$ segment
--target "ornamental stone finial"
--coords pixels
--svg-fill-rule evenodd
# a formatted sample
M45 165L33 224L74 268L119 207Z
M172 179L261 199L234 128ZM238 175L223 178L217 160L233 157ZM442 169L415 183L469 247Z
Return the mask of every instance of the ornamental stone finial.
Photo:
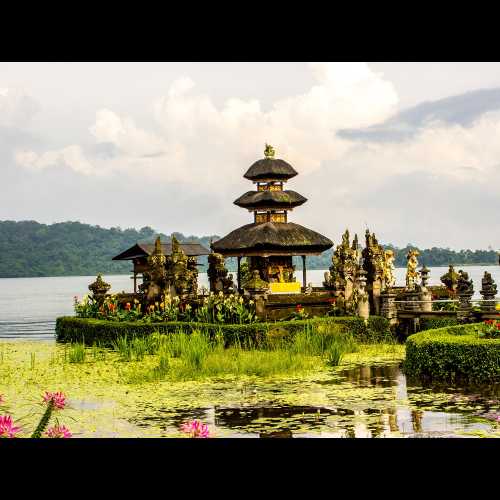
M266 158L274 158L275 154L275 149L270 145L266 143L265 146L264 154Z
M111 285L107 283L102 279L102 275L99 273L95 281L88 286L88 289L92 292L94 299L103 299L105 295L111 287Z

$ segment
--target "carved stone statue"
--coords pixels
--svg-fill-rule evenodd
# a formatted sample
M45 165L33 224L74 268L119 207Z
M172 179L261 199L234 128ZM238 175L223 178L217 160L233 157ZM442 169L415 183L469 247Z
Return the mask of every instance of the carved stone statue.
M454 293L458 290L457 289L459 275L456 271L455 273L454 267L453 265L449 265L449 269L447 273L442 276L441 276L440 280L446 287L450 292Z
M360 253L358 247L357 234L354 238L352 247L350 243L349 231L347 229L342 237L342 242L336 248L332 256L332 263L329 269L329 273L325 273L325 280L323 284L327 288L335 291L342 295L347 308L350 304L350 302L354 299L353 295L355 288L355 281L360 268Z
M95 281L88 286L88 288L92 293L94 299L98 302L102 302L106 294L112 286L107 283L102 279L102 275L99 273Z
M482 279L482 286L480 292L483 298L483 302L481 304L481 310L485 312L495 312L495 299L497 292L497 286L494 281L490 273L485 271L484 275Z
M473 287L473 283L472 279L469 279L468 273L461 270L459 272L457 287L457 294L459 302L459 307L457 313L457 318L459 322L469 322L472 316L472 306L471 299L474 293Z
M383 248L378 242L374 232L372 235L367 228L365 235L366 246L362 253L363 261L363 267L367 274L367 290L369 295L370 305L370 312L377 315L380 314L381 306L381 302L380 295L383 290L384 284L383 278L385 257Z
M394 266L394 259L395 261L394 251L390 249L384 251L383 279L384 289L391 289L395 285Z
M369 298L368 294L365 289L366 283L365 271L361 269L357 277L355 290L356 292L356 314L366 320L368 319L370 313L369 308Z
M473 294L473 283L472 279L469 279L468 273L464 271L460 270L459 271L458 275L457 292L459 294Z
M352 248L349 241L349 232L347 229L342 237L342 243L337 246L335 251L332 256L332 263L329 274L325 273L325 287L342 292L345 288L347 280L354 281L356 275L359 268L359 252L357 242L357 236L354 237Z
M265 149L264 154L266 158L274 158L275 154L275 149L270 145L266 143L265 145Z
M419 250L410 250L407 255L407 262L406 285L406 290L411 291L415 290L418 278L420 274L417 270L418 262L417 258L419 254Z
M193 289L192 282L192 268L190 271L188 264L188 257L182 249L177 239L172 235L171 240L172 250L171 255L167 256L165 265L170 294L172 296L178 296L182 299L186 299L189 295L189 291Z
M365 235L366 246L362 253L364 260L364 268L367 273L367 282L370 283L381 279L383 275L385 258L384 255L384 249L378 242L374 232L372 235L367 228Z
M256 293L262 293L266 292L269 288L269 283L261 278L260 275L259 270L255 269L250 272L250 277L243 283L243 287L245 291L253 294Z
M144 283L138 287L143 294L147 304L152 304L157 301L161 300L162 295L167 294L167 279L165 267L166 257L163 253L161 245L161 241L160 237L157 237L154 250L152 254L148 256L148 270L144 272Z
M213 252L208 257L209 266L207 272L210 285L210 291L215 292L223 291L223 293L231 293L234 289L234 285L232 275L228 275L228 271L225 266L225 261L223 255Z

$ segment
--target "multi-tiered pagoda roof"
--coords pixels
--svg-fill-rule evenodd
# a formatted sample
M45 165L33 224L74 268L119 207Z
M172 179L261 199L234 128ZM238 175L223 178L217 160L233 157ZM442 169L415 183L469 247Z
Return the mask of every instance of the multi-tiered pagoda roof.
M274 158L274 150L267 145L264 159L259 160L252 165L243 176L252 181L257 185L257 191L249 191L234 201L236 205L254 212L254 222L243 226L233 231L211 245L213 251L220 253L227 257L235 256L308 255L317 255L333 246L333 242L328 238L310 229L295 223L288 222L288 212L305 203L307 199L295 191L284 190L282 185L297 174L296 170L284 160Z

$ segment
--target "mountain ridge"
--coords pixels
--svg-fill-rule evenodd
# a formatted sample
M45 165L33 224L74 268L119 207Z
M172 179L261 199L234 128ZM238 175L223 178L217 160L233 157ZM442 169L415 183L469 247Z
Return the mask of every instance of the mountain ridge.
M129 274L133 265L127 261L112 261L111 259L137 242L152 242L159 234L164 242L170 241L170 235L159 233L147 225L141 229L113 227L108 229L75 221L60 222L52 224L44 224L32 221L0 221L0 278L66 276L83 276L101 274ZM498 253L493 250L454 250L434 247L430 249L420 249L419 263L426 266L469 265L498 265ZM327 269L331 263L332 248L318 256L307 258L307 269ZM196 236L173 232L177 239L182 242L197 242L210 249L210 240L220 239L218 235ZM406 267L406 254L410 248L418 248L409 244L404 249L387 244L384 248L392 248L395 252L395 267ZM199 258L201 272L206 270L207 256ZM235 258L227 260L228 267L233 273L236 268ZM297 258L295 262L297 269L301 269L301 259Z

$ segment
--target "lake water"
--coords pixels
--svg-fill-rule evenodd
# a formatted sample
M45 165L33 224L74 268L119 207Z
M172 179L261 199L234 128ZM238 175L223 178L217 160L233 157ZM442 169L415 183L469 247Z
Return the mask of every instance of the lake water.
M73 314L73 296L80 297L88 293L88 285L95 280L95 276L85 276L73 277L16 278L6 278L0 279L0 338L24 338L46 340L54 338L54 331L55 319L60 316ZM481 279L485 270L491 273L494 280L500 285L500 266L468 266L462 268L469 273L469 277L473 279L475 291L475 298L480 298L478 292L481 286ZM112 275L103 277L112 287L111 291L115 293L123 291L133 292L133 281L129 275ZM307 281L316 286L321 286L325 270L310 270L307 274ZM429 284L440 284L439 278L448 271L448 267L435 267L431 269ZM396 285L404 285L406 269L398 267L395 271L396 279ZM208 281L206 273L201 273L199 277L199 285L208 287ZM301 280L301 271L297 271L297 277Z

